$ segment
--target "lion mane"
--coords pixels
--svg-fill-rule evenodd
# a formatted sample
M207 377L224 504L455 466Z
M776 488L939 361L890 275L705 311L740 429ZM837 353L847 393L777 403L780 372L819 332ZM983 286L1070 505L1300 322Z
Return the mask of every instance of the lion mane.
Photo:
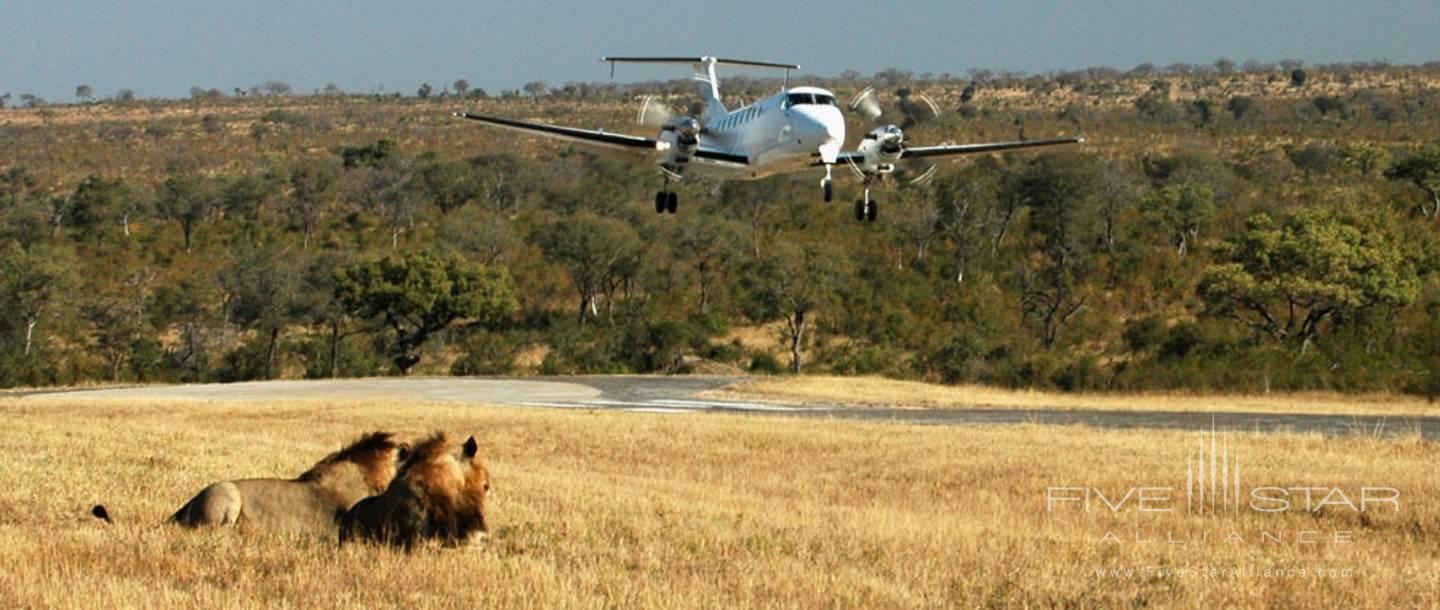
M408 550L425 540L435 540L446 546L458 546L471 543L489 531L485 513L485 498L490 486L489 474L478 452L478 445L473 435L457 447L445 433L438 433L419 444L400 468L384 493L363 499L354 505L341 520L339 538L342 544L356 539L400 546Z

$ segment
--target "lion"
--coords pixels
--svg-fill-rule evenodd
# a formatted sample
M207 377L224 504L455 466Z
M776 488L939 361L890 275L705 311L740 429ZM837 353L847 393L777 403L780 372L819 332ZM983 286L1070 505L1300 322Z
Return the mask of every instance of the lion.
M489 473L478 453L478 445L473 435L457 448L443 431L418 444L383 494L366 498L353 505L341 520L339 538L341 544L358 539L400 546L408 550L425 540L435 540L446 546L461 546L477 542L489 531L485 511L485 497L490 488Z
M170 521L186 527L247 525L288 532L333 535L341 518L358 500L384 491L397 472L398 464L407 458L410 444L398 435L388 432L373 432L325 457L295 479L258 478L218 482L204 489L172 515Z

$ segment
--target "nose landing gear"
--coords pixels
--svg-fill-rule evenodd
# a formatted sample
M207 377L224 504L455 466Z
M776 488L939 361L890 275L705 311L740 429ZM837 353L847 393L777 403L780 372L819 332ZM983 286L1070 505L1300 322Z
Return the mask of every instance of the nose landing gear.
M825 169L826 173L821 182L822 193L824 202L828 203L832 201L832 164L826 164Z

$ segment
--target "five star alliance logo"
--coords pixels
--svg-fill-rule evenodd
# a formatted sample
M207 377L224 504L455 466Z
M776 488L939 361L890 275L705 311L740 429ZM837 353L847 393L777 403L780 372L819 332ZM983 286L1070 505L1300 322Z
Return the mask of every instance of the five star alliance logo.
M1221 512L1240 512L1242 504L1241 467L1238 449L1232 456L1229 433L1218 434L1212 429L1207 438L1202 436L1196 445L1188 451L1186 461L1186 509L1193 514L1203 514Z
M1199 436L1187 449L1183 500L1176 484L1144 484L1125 487L1085 485L1063 485L1046 487L1045 504L1047 512L1074 510L1085 512L1115 512L1170 513L1179 512L1182 500L1186 514L1207 516L1246 511L1265 513L1298 512L1318 512L1324 510L1346 510L1356 512L1401 511L1401 492L1394 487L1383 485L1365 485L1353 486L1298 484L1265 484L1246 488L1242 483L1242 463L1238 446L1232 446L1230 433L1213 430ZM1254 470L1246 464L1246 473Z

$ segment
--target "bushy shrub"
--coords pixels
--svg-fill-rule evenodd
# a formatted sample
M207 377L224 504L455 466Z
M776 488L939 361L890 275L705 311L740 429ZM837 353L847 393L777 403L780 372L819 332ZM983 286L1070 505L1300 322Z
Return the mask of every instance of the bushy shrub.
M486 375L504 375L513 372L516 347L515 343L500 333L479 331L468 334L462 341L463 355L452 364L450 374L455 375L467 376Z
M767 352L759 352L752 355L748 371L753 374L776 375L783 373L783 367L777 358L773 355Z

